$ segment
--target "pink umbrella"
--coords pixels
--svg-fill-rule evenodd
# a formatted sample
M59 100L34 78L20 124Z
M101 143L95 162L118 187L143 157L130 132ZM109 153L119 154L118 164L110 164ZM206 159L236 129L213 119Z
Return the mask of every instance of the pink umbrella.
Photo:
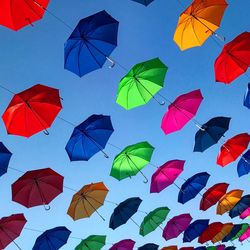
M239 237L239 241L241 242L249 238L250 236L250 225L247 230Z
M203 97L200 90L198 89L185 94L181 95L175 99L175 101L168 106L168 109L164 116L162 120L161 127L165 134L169 134L173 132L177 131L183 128L186 124L188 122L195 116L201 103L203 99ZM196 126L200 127L198 124Z
M177 216L176 216L169 220L163 231L163 232L162 236L166 239L164 240L169 240L177 237L183 232L185 231L190 224L192 220L192 216L191 218L190 214L182 214Z
M122 240L113 245L109 250L133 250L134 244L135 246L135 242L133 240L129 239L126 239Z
M241 219L245 219L246 217L250 216L250 207L246 209L241 213L240 217Z
M152 176L151 180L150 193L158 193L173 183L176 179L182 172L184 167L185 161L183 160L170 160L158 168Z

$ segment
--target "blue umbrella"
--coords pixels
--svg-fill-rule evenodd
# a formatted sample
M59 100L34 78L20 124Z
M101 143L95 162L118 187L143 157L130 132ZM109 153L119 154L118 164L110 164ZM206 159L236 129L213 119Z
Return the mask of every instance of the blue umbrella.
M183 242L189 242L193 241L193 240L201 235L203 231L207 228L209 224L209 220L207 219L202 219L200 220L196 220L188 226L188 228L184 231Z
M250 149L242 156L237 165L237 170L239 178L240 177L244 175L247 175L250 171Z
M241 223L243 224L235 224L230 232L227 236L222 239L222 242L227 242L232 240L232 238L234 238L239 232L240 231L241 231L243 226L248 224L244 223Z
M225 250L235 250L237 248L233 246L229 246L224 249Z
M206 250L207 248L205 246L202 246L194 248L194 250Z
M159 245L157 245L153 243L149 243L147 244L146 244L138 248L138 250L158 250L159 249Z
M50 249L51 250L55 250L59 249L64 245L66 244L70 234L72 232L65 227L63 226L60 227L56 227L52 229L48 230L47 230L39 236L36 240L35 244L32 249L33 250L46 250Z
M81 20L80 21L66 42L64 46L64 68L76 74L81 77L86 74L97 69L101 68L104 64L107 59L114 64L114 62L108 57L117 46L117 37L119 22L112 17L104 10L93 15L87 17Z
M112 125L110 116L100 115L92 115L79 125L75 127L71 136L65 148L71 161L81 161L79 160L87 161L95 154L101 150L107 159L108 157L103 150L106 146L107 142L114 130Z
M137 2L146 6L147 6L155 0L131 0Z
M0 142L0 176L1 176L7 172L7 170L11 156L12 156L12 153L6 148L2 142Z
M205 187L210 176L207 172L200 172L202 173L198 173L186 180L184 184L182 185L178 195L178 202L184 204L190 200L196 197L199 192Z
M110 220L109 227L113 229L113 230L120 226L124 224L130 219L135 223L131 218L138 210L139 207L142 201L139 197L131 197L133 198L129 198L122 202L115 208L113 213L111 216Z
M225 117L215 117L211 119L206 123L202 125L200 130L196 133L195 137L195 141L194 152L202 152L204 151L213 145L217 143L227 130L228 130L230 121L231 118Z
M248 83L248 87L245 94L244 99L243 105L250 109L250 83Z
M230 217L233 218L241 215L246 209L250 207L250 195L246 195L242 197L230 211L229 214Z

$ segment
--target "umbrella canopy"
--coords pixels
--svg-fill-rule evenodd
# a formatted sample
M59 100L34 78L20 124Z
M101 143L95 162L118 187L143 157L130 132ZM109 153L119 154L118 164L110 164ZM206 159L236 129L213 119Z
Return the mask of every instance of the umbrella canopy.
M110 116L100 115L92 115L86 119L86 120L76 127L75 127L73 132L65 148L71 161L81 161L79 160L87 161L94 155L101 150L107 158L108 157L103 151L108 141L114 130L112 125Z
M155 0L131 0L137 2L146 6L147 6Z
M248 83L248 85L244 98L243 105L248 108L250 109L250 83Z
M250 140L250 135L247 133L243 133L235 136L228 140L223 144L217 157L217 164L223 167L236 160L247 148L249 144Z
M159 249L159 245L152 243L148 243L138 248L138 250L158 250Z
M194 250L194 247L182 247L178 250Z
M224 224L220 232L215 235L212 239L213 240L211 240L213 244L214 244L220 241L230 233L234 226L233 223L227 223L225 224Z
M151 180L150 193L158 193L173 183L179 175L183 172L185 161L183 160L170 160L158 168L152 176Z
M194 250L206 250L207 248L205 246L202 246L194 248Z
M165 239L165 240L169 240L177 237L183 232L187 229L190 224L192 220L192 217L189 215L191 214L183 214L176 216L169 220L164 229L162 235Z
M164 247L160 250L178 250L178 247L176 245L173 245L171 246Z
M245 223L243 223L241 228L237 233L231 240L232 241L236 240L237 239L245 233L249 228L249 224Z
M99 250L103 248L103 247L106 243L106 236L102 235L90 235L90 236L83 240L81 242L78 246L76 246L75 250Z
M10 103L2 116L3 121L7 130L8 134L18 135L20 136L29 137L36 133L44 130L48 133L46 129L50 127L59 112L62 108L58 89L52 88L41 84L37 84L32 87L14 95Z
M117 39L119 22L112 17L104 10L92 15L87 17L79 21L79 22L70 36L64 45L64 68L74 73L80 77L90 72L100 68L104 65L105 61L108 60L114 63L109 57L109 56L116 47L117 45Z
M140 235L145 236L150 233L154 231L155 229L161 225L166 218L170 210L168 207L159 207L152 211L148 214L144 218L141 224L140 229Z
M53 250L57 250L61 248L62 246L66 244L71 233L72 232L65 227L63 226L59 227L56 227L52 229L48 230L47 230L39 236L36 240L35 244L32 249L33 250L44 250L48 249Z
M244 32L239 35L234 39L223 47L222 51L216 60L214 64L215 76L217 82L222 82L226 84L230 83L245 72L246 72L250 64L250 32Z
M76 193L75 193L73 197L69 207L67 213L73 220L78 220L78 219L90 217L94 212L97 212L99 216L103 217L98 213L97 209L102 206L107 195L109 191L107 187L105 186L103 182L100 182L96 183L92 183L84 186Z
M244 154L243 155L239 161L237 165L237 170L239 178L240 177L244 175L247 175L250 171L250 149Z
M201 103L203 99L203 97L200 90L198 89L181 95L176 98L168 107L167 111L162 118L161 127L163 131L166 135L172 133L181 129L195 116Z
M113 229L114 230L120 226L124 224L137 212L140 205L142 201L139 197L131 197L133 198L129 198L119 204L114 210L110 218L109 227Z
M135 243L136 242L130 239L124 239L126 240L122 240L113 245L109 250L133 250Z
M239 237L239 241L241 242L247 240L250 236L250 225L245 232Z
M9 162L12 155L12 154L5 146L1 141L0 144L0 177L6 173L8 168Z
M147 183L147 178L146 178L141 171L150 161L155 147L151 146L148 142L140 142L135 144L128 146L119 153L115 158L113 162L111 171L110 175L115 178L119 180L121 180L133 176L135 176L139 171L145 178Z
M190 200L196 197L199 193L206 185L210 176L207 172L202 172L194 175L185 181L183 185L182 185L178 195L178 202L184 204Z
M215 222L210 224L209 225L205 230L204 230L200 236L199 235L198 241L200 244L204 244L206 242L211 240L220 232L221 232L222 229L224 224L223 224L220 222Z
M217 203L220 199L227 191L227 189L229 185L228 183L217 183L211 187L204 193L200 202L200 210L206 211L209 208Z
M206 123L201 126L201 129L199 129L195 136L195 141L194 152L203 152L210 147L218 142L220 139L228 129L231 118L225 117L216 117L211 119Z
M6 217L1 218L0 221L0 229L1 227L0 234L0 249L5 249L5 247L9 245L12 241L16 245L17 245L14 241L21 233L22 230L27 221L23 214L13 214L13 215Z
M180 15L176 30L174 36L174 40L181 50L185 50L197 46L201 46L206 40L210 35L214 34L218 35L214 32L218 29L225 10L228 5L225 0L194 0L190 6Z
M233 218L239 216L248 208L250 208L250 195L246 195L242 197L230 211L229 214L230 217Z
M224 249L225 250L235 250L237 248L234 246L229 246Z
M240 218L243 219L244 219L250 216L250 207L249 207L243 211L240 215Z
M164 81L167 70L167 66L158 58L156 58L134 65L130 71L121 79L118 89L116 102L124 108L128 110L132 109L139 106L146 104L149 100L153 98L156 100L154 96L164 85Z
M12 200L28 208L41 205L47 205L60 194L63 192L63 185L64 177L59 174L53 170L49 168L40 169L36 170L28 171L23 175L15 182L12 185Z
M232 241L234 237L238 238L247 229L249 225L246 223L241 223L243 224L238 224L234 225L232 229L229 234L226 235L222 240L222 242L225 242Z

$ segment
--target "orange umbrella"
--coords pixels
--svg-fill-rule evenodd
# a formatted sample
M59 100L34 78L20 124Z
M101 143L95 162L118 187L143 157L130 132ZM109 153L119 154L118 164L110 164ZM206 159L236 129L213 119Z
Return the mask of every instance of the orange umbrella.
M181 50L183 50L197 46L201 46L206 40L209 36L213 34L221 39L215 32L219 27L223 15L225 10L228 5L225 0L194 0L190 6L180 15L176 30L174 36L174 40Z
M234 226L234 224L232 223L225 223L222 228L220 232L213 237L212 240L211 240L213 244L223 240L223 238L225 238L231 231Z
M178 250L177 246L173 245L172 246L164 247L160 250Z
M89 217L95 212L97 212L100 217L104 220L104 219L97 211L97 209L103 205L104 201L109 190L108 189L104 184L103 182L97 182L99 183L94 183L86 185L76 193L75 193L73 197L70 205L68 209L67 214L72 217L73 220L77 220L83 218Z

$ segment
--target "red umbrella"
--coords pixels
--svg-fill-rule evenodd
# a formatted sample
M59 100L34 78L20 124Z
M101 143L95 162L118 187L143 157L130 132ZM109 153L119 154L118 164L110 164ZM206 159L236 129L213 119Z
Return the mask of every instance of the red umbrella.
M221 232L222 229L224 224L220 222L216 222L209 224L209 226L204 230L200 236L199 235L198 241L200 244L204 244L204 243L213 239L217 234Z
M21 204L28 208L40 205L44 205L44 206L48 204L63 191L63 183L64 177L60 175L56 172L49 168L44 168L46 169L41 169L37 170L29 171L19 178L16 182L12 184L12 200Z
M42 18L49 2L49 0L14 0L16 1L8 0L1 0L0 3L0 24L9 28L16 31L27 25L31 24L36 21Z
M223 144L217 157L217 164L223 167L236 160L248 147L248 145L250 141L250 135L247 133L243 133L235 136L228 140Z
M217 82L223 82L227 84L231 83L235 79L245 72L246 72L250 64L250 32L244 32L238 36L233 40L225 45L221 53L217 58L214 65L215 75Z
M230 184L224 183L218 183L209 188L203 195L200 204L200 210L206 211L209 208L217 203L220 199L226 192L229 185Z
M12 242L20 249L21 249L15 242L14 240L20 235L23 228L27 221L23 214L13 214L13 215L6 217L1 218L0 221L0 249L3 249Z
M58 89L53 88L38 84L26 90L15 95L12 99L9 105L2 116L4 123L9 134L20 135L20 136L29 137L36 133L40 131L45 130L51 126L54 120L59 112L62 108Z

